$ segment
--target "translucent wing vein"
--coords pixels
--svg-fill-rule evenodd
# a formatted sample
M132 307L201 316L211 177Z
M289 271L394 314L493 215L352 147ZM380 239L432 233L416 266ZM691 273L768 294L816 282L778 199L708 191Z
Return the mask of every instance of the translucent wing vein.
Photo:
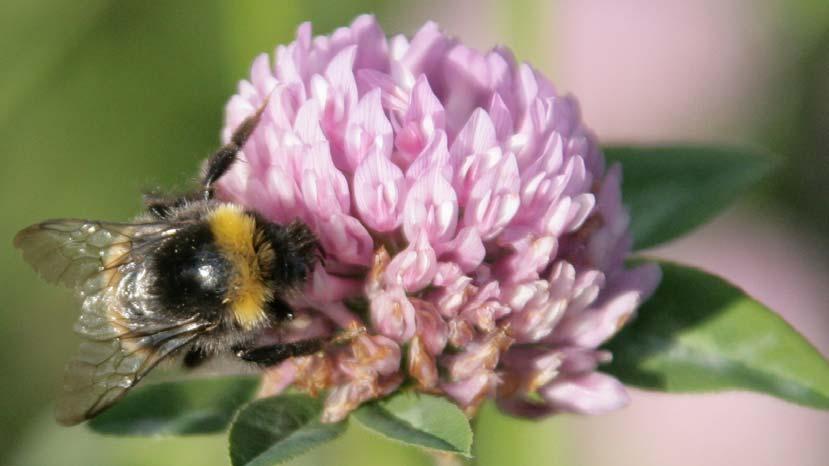
M161 361L192 341L210 326L195 316L176 319L167 314L156 312L151 305L152 296L143 287L142 276L146 271L145 257L166 238L176 233L178 226L168 223L122 224L83 220L65 219L48 221L25 228L15 237L14 245L22 250L24 259L47 281L75 289L81 301L81 314L74 330L84 338L76 357L68 363L56 414L57 419L64 424L74 424L93 417L119 399Z

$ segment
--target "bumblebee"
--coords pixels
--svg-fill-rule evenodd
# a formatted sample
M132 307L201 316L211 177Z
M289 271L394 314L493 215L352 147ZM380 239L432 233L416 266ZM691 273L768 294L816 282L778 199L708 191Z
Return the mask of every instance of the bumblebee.
M242 147L257 125L266 103L236 129L229 142L206 161L199 191L180 197L145 196L146 212L129 224L73 219L50 220L24 228L13 240L27 262L47 281L73 288L81 301L81 315L74 329L84 340L77 355L66 367L63 388L57 404L56 419L64 425L73 425L93 417L115 403L162 360L181 355L186 365L194 365L208 356L229 352L241 359L269 366L291 357L318 352L327 342L317 339L259 347L253 346L263 330L292 318L293 312L285 300L299 290L322 254L317 239L306 225L298 221L285 225L274 224L253 211L215 199L213 185L232 167Z

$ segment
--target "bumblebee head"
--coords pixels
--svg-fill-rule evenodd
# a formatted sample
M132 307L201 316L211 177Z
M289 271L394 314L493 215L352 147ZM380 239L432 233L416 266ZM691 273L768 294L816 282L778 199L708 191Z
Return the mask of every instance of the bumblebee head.
M193 310L216 317L228 317L240 327L247 330L266 325L270 320L269 311L276 298L297 288L306 280L318 254L317 240L305 225L297 222L284 226L269 222L258 215L231 204L222 204L207 213L203 222L188 227L179 232L158 250L156 257L157 293L165 306L181 310Z

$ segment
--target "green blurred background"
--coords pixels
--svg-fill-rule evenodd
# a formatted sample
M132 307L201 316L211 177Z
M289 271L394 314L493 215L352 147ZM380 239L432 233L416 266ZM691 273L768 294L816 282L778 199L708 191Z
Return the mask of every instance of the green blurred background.
M363 12L375 13L388 34L411 34L427 19L435 19L450 33L481 48L504 43L582 99L587 120L605 140L614 138L638 141L685 139L751 143L775 150L786 159L782 170L717 227L675 253L681 256L715 243L739 226L773 224L771 242L797 243L793 262L809 260L811 269L792 271L813 276L827 270L825 250L829 221L829 6L826 1L705 1L687 14L681 1L645 14L663 28L641 37L637 26L625 23L624 16L639 17L650 1L614 2L613 12L572 2L388 2L256 1L147 2L104 0L21 1L0 4L0 173L4 174L0 190L0 284L0 359L3 371L0 381L0 463L14 465L81 465L228 464L224 436L178 439L121 439L96 436L82 428L58 428L51 419L50 399L58 386L64 362L78 344L70 329L78 312L69 292L44 285L25 265L9 243L16 230L45 218L66 216L126 220L139 210L139 191L152 187L183 187L195 173L199 162L217 146L223 107L255 55L290 41L299 22L311 20L316 33L327 33ZM658 426L670 413L631 409L631 414L586 420L563 417L536 423L507 420L488 406L479 422L478 451L481 465L603 464L600 451L614 452L614 464L669 464L623 446L628 435L648 435L654 448L670 448L677 436L660 429L625 431L628 425ZM672 48L674 30L685 28L689 13L702 25L723 24L746 36L726 36L742 45L729 49L726 43L707 44L699 61L711 64L704 76L734 76L733 81L702 82L694 73L675 74L669 95L677 97L670 113L649 112L646 93L620 117L607 120L628 102L600 102L599 81L619 95L639 89L613 89L614 69L602 69L607 57L646 57L665 52L652 66L686 59ZM297 464L375 465L430 463L419 453L354 428L343 438L300 460ZM812 458L826 458L827 417L794 407L777 408L778 401L748 399L746 410L771 409L768 420L783 416L817 438L797 451L821 449L791 464L811 464ZM818 291L812 307L785 316L795 322L818 322L807 336L828 335L826 294ZM687 131L649 126L647 116L676 119ZM689 94L717 95L713 105L688 108ZM655 70L644 67L621 74L646 80ZM657 400L662 406L687 404L688 397ZM675 447L688 450L691 465L698 438ZM598 429L606 418L615 429ZM730 464L744 464L740 455L731 457ZM743 51L761 57L744 61ZM607 49L608 42L630 50ZM690 54L684 41L675 48ZM815 342L826 353L826 340ZM636 395L647 406L649 395ZM721 412L711 404L711 417Z

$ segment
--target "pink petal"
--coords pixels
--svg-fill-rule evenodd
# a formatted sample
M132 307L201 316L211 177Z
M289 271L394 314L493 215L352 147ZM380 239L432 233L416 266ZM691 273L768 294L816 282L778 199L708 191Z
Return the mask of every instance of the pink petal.
M440 71L439 79L435 87L441 90L447 113L447 130L450 135L455 135L475 110L489 103L491 92L490 88L493 71L490 67L491 63L484 54L472 48L458 44L453 46L444 59Z
M431 171L439 171L446 179L451 179L451 167L448 166L449 154L447 147L447 140L445 132L438 130L411 164L406 171L406 179L408 184L411 185Z
M575 285L577 277L577 273L573 265L564 260L560 260L555 263L549 276L550 290L550 294L558 299L567 299L570 295L571 291Z
M372 263L366 277L364 291L367 298L372 299L384 291L385 282L383 278L386 270L391 259L385 247L381 245L374 252L372 258Z
M450 149L453 161L459 159L467 155L484 152L497 145L496 132L495 127L487 112L482 109L478 108L472 114L469 119L456 137Z
M557 199L563 192L568 181L574 170L573 166L568 166L563 173L559 173L563 160L563 144L560 136L555 134L550 139L543 155L521 172L522 182L521 196L523 208L538 211ZM526 213L522 218L530 215Z
M500 149L496 147L481 153L475 153L452 160L452 180L453 186L458 193L459 201L459 205L464 206L468 203L469 196L475 184L488 173L492 170L502 161L504 157Z
M420 336L415 336L410 342L408 354L408 373L417 381L420 388L428 390L434 388L438 384L439 378L438 369L433 355L428 352Z
M260 94L265 95L271 92L277 84L277 80L272 74L270 66L270 59L268 55L263 53L256 57L251 67L251 82Z
M437 268L436 274L433 280L433 285L440 287L448 286L461 276L463 275L462 271L456 263L450 262L439 262Z
M462 318L456 318L449 321L449 335L448 340L451 345L456 348L464 348L472 342L478 333L474 328L473 324Z
M464 213L463 224L477 228L483 240L489 240L498 235L509 223L517 212L520 205L519 194L520 182L517 164L514 156L510 154L496 167L476 182L470 194L469 202Z
M373 327L380 333L398 342L402 343L410 340L416 331L415 309L401 288L395 288L380 293L371 300L370 307L370 314Z
M421 229L425 230L430 243L434 245L449 241L454 235L457 223L458 211L457 199L454 191L448 181L439 173L435 170L425 175L414 184L407 194L404 206L403 230L409 242L415 240Z
M345 129L348 115L355 108L357 101L357 91L356 82L352 71L356 50L355 46L349 46L338 53L327 66L324 77L317 75L311 77L311 95L318 103L322 109L321 114L320 124L329 142L333 160L338 168L345 169L349 166L345 159L344 148Z
M315 101L311 100L306 102L298 109L293 129L301 142L307 145L316 145L327 142L320 125L320 109L319 104Z
M553 380L560 372L562 357L559 352L536 346L517 346L511 348L502 355L500 366L507 371L506 377L517 385L516 390L525 394L534 393L541 387Z
M513 311L521 311L527 306L529 302L539 296L549 295L550 284L544 280L535 280L523 282L510 286L506 286L501 293L501 298L503 302L510 306Z
M497 276L506 283L517 283L538 278L538 273L545 268L554 257L558 248L558 241L553 237L545 236L538 238L529 237L524 241L518 242L513 245L515 252L507 255L495 264L494 270Z
M622 408L630 402L629 397L623 385L614 378L606 375L594 372L586 374L559 378L541 389L538 393L554 408L561 411L583 414L602 414Z
M348 108L352 108L357 99L357 94L356 83L353 71L357 50L357 46L349 46L340 51L331 61L328 65L325 71L325 78L331 86L348 104ZM319 103L324 104L324 102Z
M567 229L569 225L568 221L570 218L573 201L568 197L564 197L557 202L550 205L548 210L541 218L541 231L546 234L556 237L561 236L563 232Z
M311 278L306 288L306 297L311 301L319 303L327 303L341 301L349 297L358 296L361 292L361 282L355 280L332 275L327 272L324 267L318 265L314 270Z
M493 332L496 328L496 321L510 312L510 309L502 303L493 300L477 305L466 305L460 313L460 318L474 325L480 332L487 333Z
M605 284L605 274L597 270L588 270L581 272L569 292L569 298L568 313L576 313L586 308L595 302Z
M449 373L451 380L459 380L471 377L478 373L485 371L491 371L495 369L497 365L502 351L506 350L514 341L501 331L497 331L482 341L471 343L461 353L445 357L443 363Z
M451 318L456 316L469 297L469 289L472 279L464 275L460 275L455 278L444 285L430 296L430 300L434 303L439 311L444 317Z
M470 407L475 405L494 391L498 380L494 374L482 372L471 377L460 381L442 384L441 388L447 395L455 400L462 407Z
M361 370L368 368L380 375L390 375L395 373L399 369L401 360L401 351L399 345L394 341L381 335L360 335L352 344L352 350Z
M594 212L595 202L595 196L591 193L583 193L573 197L567 225L566 233L572 233L580 229L588 217Z
M599 364L607 363L612 360L612 356L610 352L606 351L601 351L572 347L560 350L557 354L561 357L561 373L571 373L569 374L590 372L595 371Z
M361 218L367 226L378 232L387 232L395 229L400 225L402 218L401 214L403 202L405 196L402 171L382 154L372 153L358 166L354 174L353 186L355 206Z
M351 115L346 129L345 142L345 152L348 171L352 172L369 153L376 153L386 157L390 156L392 149L392 128L380 104L380 90L373 90L362 98Z
M358 265L367 266L371 263L374 247L374 241L361 223L353 217L341 214L334 214L327 218L318 220L317 225L319 238L326 253L344 263Z
M333 423L338 422L346 418L350 412L357 408L360 404L377 396L375 384L377 383L372 380L357 380L357 381L335 386L328 394L324 403L324 409L320 419L324 423Z
M445 35L441 33L436 23L427 21L413 37L404 55L399 62L413 75L429 74L441 59L444 52L450 45L450 41Z
M557 373L557 371L561 364L562 356L559 352L536 347L526 346L516 346L509 349L501 358L501 363L511 371L528 373L535 372L543 372L547 373L548 383Z
M408 247L396 255L389 264L385 274L386 282L392 286L401 286L408 292L413 293L419 291L429 285L437 270L437 262L435 252L429 244L425 233L421 233Z
M361 93L365 94L375 89L381 90L381 103L384 108L393 111L403 113L408 108L409 94L395 83L392 77L387 74L371 69L362 69L357 72L357 79L358 87Z
M354 328L363 325L360 319L355 315L341 302L331 302L317 305L315 309L323 315L327 317L332 322L341 328Z
M351 31L357 45L357 55L354 62L354 70L369 69L378 70L384 72L388 70L389 64L389 57L388 46L384 32L373 15L361 15L354 20L351 25Z
M395 139L395 146L400 150L401 165L407 167L421 152L435 135L436 131L445 129L445 114L442 104L434 94L425 76L419 76L412 90L409 105Z
M322 216L335 212L349 213L350 209L350 197L348 181L341 171L334 166L329 148L326 144L317 144L307 148L302 175L302 190L308 209Z
M412 302L415 308L416 314L417 332L424 347L427 352L434 356L440 355L447 343L448 335L448 326L432 303L418 299L413 299Z
M512 117L509 110L499 94L497 93L493 95L488 112L493 124L494 129L497 140L502 143L506 142L513 133L514 129L513 125L514 125Z
M438 251L440 260L457 264L462 272L470 272L477 268L483 261L485 257L486 250L476 227L468 227L461 230L455 238L451 241L442 245Z
M508 319L512 333L518 343L528 343L537 342L549 335L563 314L567 303L563 300L553 300L547 299L542 302L528 306L520 312L512 313Z
M292 359L286 361L266 371L260 393L261 396L274 396L283 392L287 387L291 385L297 376L297 369Z
M595 348L617 333L620 328L631 318L637 308L650 294L661 277L661 272L657 264L647 264L634 269L625 271L620 283L608 285L608 289L604 291L609 295L603 298L602 302L593 307L572 315L568 315L556 331L555 340L559 342L569 342L577 346Z
M305 91L304 87L297 83L281 83L276 85L266 111L277 128L284 130L288 130L292 128L299 109L306 100Z
M303 22L297 29L296 38L296 42L286 47L280 47L277 51L277 67L276 65L277 76L280 81L292 81L303 82L307 77L307 52L310 47L312 28L310 22Z
M493 280L481 284L475 289L475 293L471 295L470 299L466 302L466 307L477 307L491 300L496 300L500 298L500 282Z
M538 85L535 76L530 66L526 64L521 64L518 69L518 88L518 101L522 110L527 111L538 95Z
M574 156L569 160L568 164L572 164L572 168L570 168L571 174L565 187L563 194L567 195L571 195L588 192L590 190L592 183L592 175L587 170L584 159L579 156Z

